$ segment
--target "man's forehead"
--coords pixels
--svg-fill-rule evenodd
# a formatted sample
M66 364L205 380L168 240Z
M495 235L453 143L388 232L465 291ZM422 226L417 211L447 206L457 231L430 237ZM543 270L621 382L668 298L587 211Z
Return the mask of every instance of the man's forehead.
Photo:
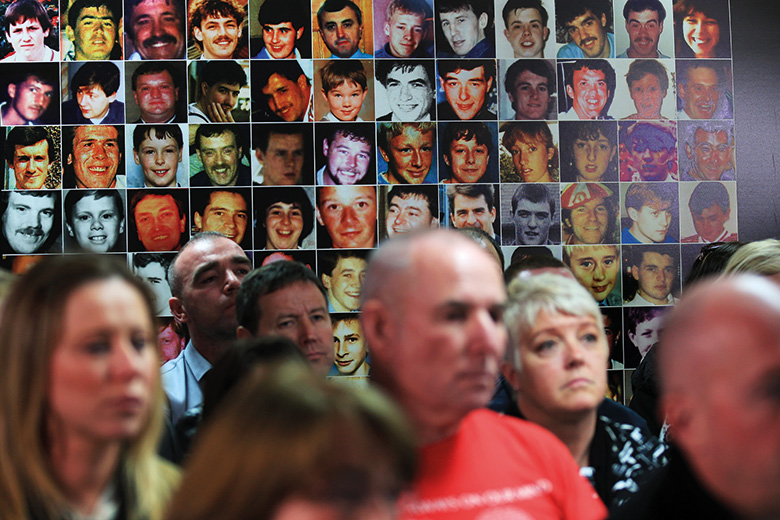
M47 206L54 207L55 197L54 193L47 193L41 196L25 193L15 192L11 192L9 196L9 203L18 204L36 204L42 206L46 205Z
M45 92L50 92L54 91L54 87L51 82L44 78L38 77L39 76L30 75L21 82L20 85L21 87L30 86L35 86L39 88L43 88Z
M323 14L323 19L326 21L341 21L352 20L357 22L357 15L353 9L349 6L345 6L342 10L334 12L324 11Z
M41 22L36 18L30 18L22 17L17 22L13 22L9 24L10 28L18 27L22 26L26 24L30 26L35 25L41 26Z
M429 204L428 199L424 195L418 194L412 194L408 193L403 195L393 195L389 202L390 206L396 205L397 206L403 205L404 206L425 206L425 209L429 209Z
M529 70L524 70L518 75L516 83L516 88L520 85L533 82L534 83L542 83L548 85L549 81L547 77L539 75Z
M216 22L233 21L234 23L238 23L234 15L216 11L208 14L204 16L202 21L201 26L209 22Z
M230 131L224 131L224 132L210 136L202 135L200 140L201 148L210 148L216 146L236 146L236 137L234 133Z
M591 18L598 18L598 16L589 9L586 9L584 13L568 21L564 24L567 29L576 23L582 23L587 20Z
M461 194L456 194L453 200L453 205L456 212L458 208L463 205L467 205L476 208L478 207L487 208L487 203L485 199L484 195L481 194L475 197L473 197Z
M652 263L653 264L657 264L662 262L668 265L674 265L675 263L674 257L670 254L666 252L656 251L643 251L642 257L641 264L644 265Z
M487 147L487 144L482 144L478 142L476 136L472 136L472 137L468 139L464 137L455 139L451 141L450 146L452 148L459 145L473 147Z
M173 14L180 18L183 13L177 4L170 0L143 0L132 7L132 21L135 22L138 16L151 14L152 10L154 10L156 14Z
M429 86L428 77L424 65L418 64L413 67L409 67L404 65L400 65L391 69L388 74L388 79L395 79L399 80L403 79L410 80L416 78L422 78Z
M118 141L118 132L116 128L112 127L102 127L80 126L75 128L74 139L75 143L88 140L111 141Z
M23 150L29 150L37 148L42 148L41 152L45 152L48 151L48 142L45 138L35 143L27 145L19 144L15 144L15 154L17 154Z
M581 68L574 71L574 77L580 76L580 77L584 76L588 76L590 78L601 80L605 80L605 73L601 70L597 69L593 69L586 67Z
M595 247L591 247L586 249L576 249L571 252L569 256L571 260L588 258L593 260L613 256L611 257L617 256L617 249L613 246L599 246Z
M101 5L96 7L95 6L85 7L81 10L77 19L77 23L81 21L86 17L92 18L96 17L105 18L109 18L114 19L114 15L107 5Z
M413 16L415 17L420 21L417 23L422 24L424 21L424 15L417 13L405 10L401 8L394 9L394 11L391 18L391 22L395 20L401 16ZM391 29L393 29L392 22L391 24Z
M367 263L365 259L357 257L353 257L339 256L334 270L351 270L365 268L366 264Z
M237 206L241 209L246 210L247 206L245 199L240 193L225 191L214 191L210 193L209 203L207 206L207 211L211 206L216 205L224 206L231 205L233 210Z
M517 211L520 211L522 209L532 209L543 208L547 213L549 210L549 203L546 201L542 201L534 202L530 200L525 198L521 198L518 202L517 207Z
M528 21L536 21L541 22L541 14L538 9L530 7L520 7L510 12L508 18L510 22L518 19L522 16Z
M724 130L716 130L711 132L701 128L698 128L694 134L695 143L705 142L709 141L726 142L728 141L728 133Z
M152 206L158 210L166 206L174 207L178 210L175 200L172 195L168 194L162 195L150 194L141 199L136 206L136 213L141 205L147 206ZM149 208L150 211L153 208Z
M273 23L266 23L262 24L262 27L265 28L275 29L284 28L294 29L294 27L291 21L283 21L285 22Z
M172 84L173 78L171 72L167 70L161 70L142 74L137 77L137 84L140 84L148 82L153 82L166 81Z

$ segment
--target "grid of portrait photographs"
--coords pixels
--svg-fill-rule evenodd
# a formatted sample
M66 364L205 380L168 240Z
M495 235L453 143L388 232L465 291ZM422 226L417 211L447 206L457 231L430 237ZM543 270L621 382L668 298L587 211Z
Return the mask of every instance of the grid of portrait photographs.
M612 349L610 379L615 400L630 398L630 374L657 339L658 321L681 294L681 279L704 243L737 240L736 175L729 0L166 0L14 0L0 3L0 118L4 168L0 246L4 266L19 273L42 255L92 252L120 254L158 293L165 356L174 356L183 347L182 331L165 305L170 294L164 274L176 251L197 231L219 231L244 247L256 266L284 259L301 260L320 276L329 294L337 357L331 374L366 379L370 360L355 317L368 252L384 240L419 227L481 228L501 245L507 262L528 255L550 255L562 260L601 305Z

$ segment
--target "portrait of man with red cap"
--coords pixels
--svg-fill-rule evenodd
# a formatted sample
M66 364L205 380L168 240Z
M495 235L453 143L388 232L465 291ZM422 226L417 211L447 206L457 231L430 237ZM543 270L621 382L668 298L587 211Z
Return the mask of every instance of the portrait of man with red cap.
M619 243L617 239L618 219L618 206L617 189L602 183L573 183L564 186L561 198L561 204L564 244L596 244Z

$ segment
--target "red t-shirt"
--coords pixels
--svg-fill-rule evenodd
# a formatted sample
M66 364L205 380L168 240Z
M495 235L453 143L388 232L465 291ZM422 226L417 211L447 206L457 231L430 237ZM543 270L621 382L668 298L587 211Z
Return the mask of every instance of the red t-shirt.
M402 496L399 505L402 520L475 520L604 519L607 512L592 486L582 477L569 451L553 434L539 426L523 420L502 416L488 410L481 409L470 413L462 422L456 434L446 439L423 447L420 451L420 470L411 492Z

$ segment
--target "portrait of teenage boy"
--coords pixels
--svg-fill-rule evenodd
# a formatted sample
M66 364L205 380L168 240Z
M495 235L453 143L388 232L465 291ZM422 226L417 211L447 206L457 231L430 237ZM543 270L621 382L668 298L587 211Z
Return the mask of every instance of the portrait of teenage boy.
M139 63L126 63L126 78L131 78L126 86L127 100L126 114L128 122L157 124L180 123L187 122L186 65L185 61L165 61L152 60Z
M635 182L628 185L623 197L625 212L622 217L623 225L620 241L624 244L651 243L677 243L678 217L678 192L676 183Z
M379 169L378 180L379 184L409 184L436 183L436 132L435 123L429 122L410 122L408 123L380 123L377 128L377 149L379 153Z
M375 39L378 47L374 53L376 58L434 58L433 40L433 34L431 30L432 10L429 0L389 0L385 10L375 9L376 22L375 26L382 29L376 33Z
M261 0L250 5L250 12L257 12L256 23L250 24L251 36L250 42L252 59L292 59L311 58L311 32L309 22L310 3L304 0Z
M490 126L481 122L457 122L439 124L440 181L446 183L469 183L486 182L491 183L498 182L497 128L494 124Z
M437 64L440 88L438 97L443 100L437 105L438 120L495 120L497 116L494 109L496 94L496 75L495 60L459 59L461 60L439 60Z
M62 120L64 124L124 124L124 103L117 98L121 88L121 75L119 67L111 62L96 62L66 64L70 77L69 82L70 98L62 103Z
M60 124L59 83L59 63L8 63L3 66L3 73L0 84L0 124L7 126Z
M388 113L377 117L377 121L435 121L436 103L434 71L434 60L424 60L406 59L404 60L377 60L375 64L376 70L377 88L376 99L377 103L384 102L384 106L377 104L377 113L380 108L389 109Z
M524 245L534 246L539 245L550 245L560 243L560 214L557 210L559 196L557 186L550 184L542 184L525 183L521 184L501 184L501 195L502 207L501 216L503 223L502 229L503 245L513 246Z
M738 240L738 234L730 230L736 223L736 219L731 215L732 200L736 201L736 187L734 182L725 183L717 182L701 182L699 183L685 183L681 187L681 198L685 198L691 186L694 186L687 198L687 207L690 212L690 219L681 217L681 243L696 243L700 244L716 242L733 242Z
M627 245L623 247L623 265L628 268L624 271L623 290L625 306L635 306L672 305L676 304L680 289L680 275L679 271L680 259L679 245L673 244L655 244L653 245Z
M612 0L559 0L555 2L557 42L565 44L558 51L557 55L558 59L585 58L614 58L616 54L614 35L612 31Z
M553 120L557 119L555 65L553 60L541 60L519 59L512 64L509 60L501 60L499 63L501 82L500 118L504 120L508 119L521 120Z
M495 58L493 7L492 0L440 0L435 3L436 17L436 28L437 58Z
M231 59L248 57L248 47L243 29L246 13L246 2L241 0L192 0L189 5L188 23L191 45L189 58L196 59ZM196 51L193 55L192 49Z
M546 44L551 31L548 27L549 13L540 0L507 0L504 4L501 12L504 25L503 35L511 50L511 55L515 58L543 58ZM497 42L499 57L509 57L509 54L502 54L502 46ZM553 52L547 55L552 56Z
M17 0L6 7L1 23L10 51L6 53L0 62L17 62L21 61L40 62L58 62L60 59L58 35L42 2L35 0Z
M122 11L121 3L117 0L75 0L70 6L67 0L62 0L60 10L63 15L62 23L64 36L70 43L70 48L63 56L63 61L122 60L122 53L120 24Z
M127 59L132 60L169 60L185 58L186 40L186 27L185 2L181 0L125 0L124 25L128 50L132 50Z
M619 121L619 133L621 145L621 162L620 180L625 182L652 181L679 181L679 176L677 160L677 130L676 123L672 121L639 121L635 122Z
M385 224L379 228L382 239L391 238L411 231L439 227L439 195L437 186L433 185L416 186L404 185L380 186L380 221Z
M312 6L315 10L317 31L320 37L315 42L315 57L340 59L349 58L372 58L373 41L364 41L364 32L371 34L371 25L372 21L371 8L372 4L368 2L361 2L363 9L351 0L326 0L320 4L315 1Z

